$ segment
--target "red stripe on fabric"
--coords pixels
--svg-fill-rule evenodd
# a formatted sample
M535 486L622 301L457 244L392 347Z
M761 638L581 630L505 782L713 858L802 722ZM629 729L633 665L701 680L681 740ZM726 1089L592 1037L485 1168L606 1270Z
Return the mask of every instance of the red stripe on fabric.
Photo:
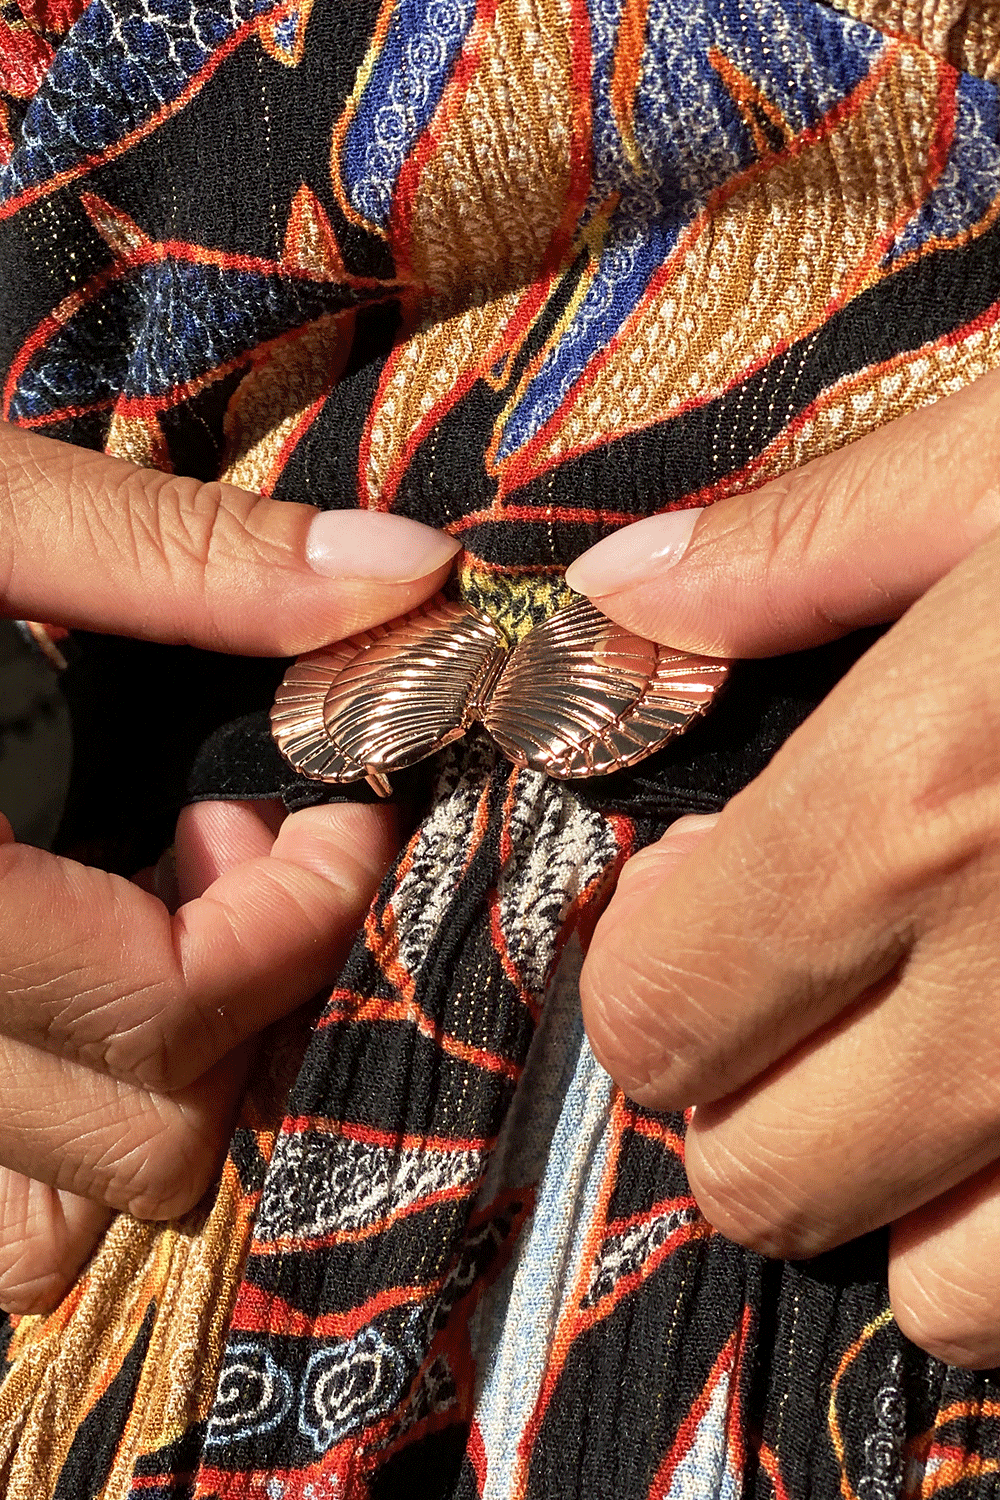
M774 1500L791 1500L790 1496L781 1474L778 1460L772 1449L766 1443L761 1442L756 1449L758 1461L771 1481L774 1493Z
M668 1148L676 1154L683 1163L684 1160L685 1141L678 1133L662 1122L636 1112L627 1111L627 1125L632 1131Z
M184 240L144 241L115 256L114 264L97 274L78 292L65 299L55 315L66 321L62 310L70 302L78 300L82 306L111 281L138 267L172 260L188 264L210 266L289 281L324 285L349 286L355 290L381 292L400 290L398 282L378 278L347 275L334 276L286 261L221 250ZM344 308L343 312L355 312L355 308Z
M587 1329L604 1320L625 1298L629 1296L684 1244L700 1240L712 1238L717 1232L703 1219L680 1227L652 1253L638 1270L620 1279L613 1289L585 1312L578 1315L573 1332L574 1339Z
M539 1000L525 985L511 957L506 937L502 927L498 893L495 889L489 894L488 903L491 940L503 972L516 994L531 1016L536 1025L541 1013Z
M925 200L940 178L947 165L954 142L957 119L957 94L960 75L953 67L945 66L942 72L939 85L937 122L924 179L922 200Z
M288 462L303 439L317 419L334 387L332 382L323 391L304 411L281 446L264 480L259 486L259 491L262 495L270 497Z
M388 1309L428 1300L439 1293L444 1283L444 1276L423 1285L385 1288L358 1306L340 1313L328 1313L311 1316L294 1307L279 1296L267 1293L245 1282L238 1298L231 1325L233 1331L300 1337L322 1337L349 1338ZM251 1259L256 1252L255 1246L251 1252Z
M645 1223L656 1217L674 1212L681 1212L694 1210L698 1211L698 1206L692 1194L679 1197L660 1200L648 1209L638 1211L632 1215L608 1221L606 1228L606 1237L619 1234Z
M4 415L9 421L10 407L18 383L33 355L63 328L89 299L97 295L117 277L117 267L110 266L89 281L85 287L66 296L53 311L42 320L23 342L9 369L4 388ZM104 404L105 409L113 405L114 398L109 398Z
M153 1489L161 1488L167 1491L175 1491L177 1486L190 1484L196 1475L194 1469L180 1472L174 1471L164 1474L132 1474L129 1480L131 1490Z
M332 1024L357 1024L374 1021L404 1021L414 1025L419 1032L431 1040L450 1056L515 1080L520 1076L521 1067L512 1061L488 1050L465 1042L443 1031L415 1000L393 1000L372 998L350 1016L330 1018L324 1014L317 1026L318 1031Z
M30 25L39 31L64 35L79 18L86 8L87 0L18 0L18 7Z
M619 26L614 65L609 93L612 110L629 162L641 171L641 160L634 132L634 112L646 43L648 0L625 0Z
M473 1418L466 1446L466 1454L472 1467L475 1476L478 1496L483 1496L487 1477L487 1455L481 1430L477 1422Z
M361 1143L392 1149L428 1150L447 1154L461 1151L490 1150L496 1142L496 1136L466 1139L432 1135L398 1134L359 1123L344 1122L325 1116L306 1115L288 1118L282 1124L281 1135L311 1132L339 1136Z
M717 1386L734 1369L737 1346L737 1331L734 1330L718 1355L700 1393L691 1406L678 1431L669 1453L664 1458L649 1489L649 1500L662 1500L667 1494L676 1469L687 1455L696 1439L698 1428L708 1411ZM748 1310L744 1309L744 1321Z
M580 524L619 526L629 524L639 518L634 512L599 509L591 507L549 506L514 504L501 500L496 506L464 515L446 528L449 534L457 536L470 529L486 524L506 524L512 521L534 524L550 524L554 522L564 522Z

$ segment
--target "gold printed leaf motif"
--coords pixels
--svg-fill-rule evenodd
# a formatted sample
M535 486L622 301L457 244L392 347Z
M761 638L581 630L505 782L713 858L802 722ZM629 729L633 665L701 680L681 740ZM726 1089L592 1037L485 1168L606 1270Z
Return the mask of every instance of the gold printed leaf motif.
M677 652L642 639L612 622L585 599L557 612L510 651L502 633L484 613L438 597L406 616L300 659L287 673L272 711L272 729L281 752L300 773L323 781L348 782L366 778L383 796L389 792L385 772L414 764L463 734L478 719L512 763L533 768L560 779L601 775L633 764L658 749L706 709L728 673L726 660Z

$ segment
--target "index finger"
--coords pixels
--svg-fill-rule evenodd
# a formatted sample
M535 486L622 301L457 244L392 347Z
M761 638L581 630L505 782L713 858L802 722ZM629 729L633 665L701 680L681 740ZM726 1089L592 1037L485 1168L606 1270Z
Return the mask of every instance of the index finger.
M459 544L434 529L399 515L352 510L318 511L312 506L263 498L231 486L144 470L116 458L64 444L0 423L0 610L10 615L56 621L60 624L251 655L294 655L405 613L435 592L446 576Z

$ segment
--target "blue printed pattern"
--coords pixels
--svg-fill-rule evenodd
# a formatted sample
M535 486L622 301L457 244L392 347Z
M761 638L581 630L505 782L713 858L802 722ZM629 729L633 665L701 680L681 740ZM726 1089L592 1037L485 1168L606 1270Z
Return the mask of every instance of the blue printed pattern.
M154 260L106 284L71 317L56 326L23 369L9 407L10 420L31 422L59 415L66 406L95 406L113 399L165 398L171 391L218 373L268 340L323 314L356 302L354 294L343 286L284 275L277 269L244 269L185 261L176 253ZM132 345L106 339L108 321L142 330Z
M981 80L964 75L958 80L955 131L947 162L939 180L915 216L901 232L889 256L892 261L917 250L929 242L954 240L983 222L996 199L1000 182L1000 105L995 87Z
M794 135L809 127L861 82L886 43L869 28L799 0L790 5L764 0L751 10L734 0L693 11L680 0L669 0L651 10L635 124L638 161L630 161L611 103L610 88L623 0L596 0L592 14L595 161L590 213L613 193L621 194L588 289L568 327L506 421L497 453L502 461L517 452L558 409L594 354L614 336L709 195L754 161L758 154L745 122L711 59L718 52L752 77L760 75L766 58L780 54L784 66L768 70L769 101Z
M449 73L476 16L476 0L400 0L344 141L340 168L351 205L368 222L383 229L387 226L395 183L417 139L430 121L443 92Z
M93 0L56 56L43 88L32 103L23 125L20 148L11 163L0 175L0 203L74 169L120 145L130 135L180 99L186 89L252 21L274 8L274 0L112 0Z

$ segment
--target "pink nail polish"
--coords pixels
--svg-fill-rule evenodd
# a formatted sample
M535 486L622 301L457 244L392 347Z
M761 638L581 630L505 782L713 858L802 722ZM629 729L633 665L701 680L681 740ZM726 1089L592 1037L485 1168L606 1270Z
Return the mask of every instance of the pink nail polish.
M400 515L360 510L332 510L318 513L310 524L306 545L306 560L312 571L325 577L403 583L423 578L447 564L460 549L459 542L432 528Z
M606 595L659 576L683 557L703 509L695 508L646 518L621 528L598 543L573 562L567 571L566 581L573 590L591 597Z

